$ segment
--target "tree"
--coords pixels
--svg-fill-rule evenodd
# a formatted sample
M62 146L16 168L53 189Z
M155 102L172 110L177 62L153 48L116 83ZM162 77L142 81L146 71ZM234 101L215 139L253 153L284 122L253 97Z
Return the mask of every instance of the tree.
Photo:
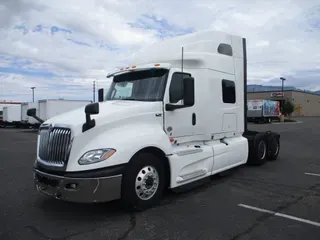
M284 116L289 116L293 113L295 109L295 105L289 100L288 99L284 101L283 109L282 112L283 110L282 114L286 115Z

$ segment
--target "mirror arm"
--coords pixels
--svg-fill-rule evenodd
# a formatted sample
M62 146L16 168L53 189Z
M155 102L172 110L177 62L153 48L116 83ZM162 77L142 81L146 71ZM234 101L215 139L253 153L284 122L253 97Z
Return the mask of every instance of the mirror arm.
M185 105L178 105L170 104L166 104L165 106L165 110L168 111L174 111L175 109L179 109L184 108L189 106Z
M91 121L91 115L89 114L85 114L86 120L87 123Z

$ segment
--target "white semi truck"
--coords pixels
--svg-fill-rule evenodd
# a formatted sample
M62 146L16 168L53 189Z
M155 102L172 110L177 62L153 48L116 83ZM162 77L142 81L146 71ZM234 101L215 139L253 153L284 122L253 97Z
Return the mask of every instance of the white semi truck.
M262 165L267 160L275 160L279 153L280 145L278 133L248 131L246 118L247 108L246 86L247 82L246 47L245 38L214 31L206 31L183 36L163 41L150 47L136 57L130 66L110 74L106 77L113 79L108 93L104 97L103 90L99 90L99 101L47 120L40 126L37 145L37 155L34 164L34 177L37 190L58 199L74 202L103 202L121 198L125 205L137 210L142 210L155 205L159 202L165 189L174 189L247 163Z

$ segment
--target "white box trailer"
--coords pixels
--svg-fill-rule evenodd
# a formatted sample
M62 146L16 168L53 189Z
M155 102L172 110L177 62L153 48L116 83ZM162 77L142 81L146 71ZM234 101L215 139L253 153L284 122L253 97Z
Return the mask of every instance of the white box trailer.
M9 106L19 106L22 104L19 102L0 102L0 111L3 111L3 108Z
M38 102L26 102L21 104L21 121L23 124L32 125L40 124L39 123L36 119L32 117L27 115L27 110L32 108L36 108L36 115L39 116L39 111Z
M0 103L0 120L2 120L3 114L3 108L9 106L20 106L21 103L19 102L7 102L3 101L1 102Z
M87 104L92 103L92 101L86 100L69 100L51 99L47 99L45 100L39 100L39 118L45 121L51 118L75 109L86 106Z
M17 105L19 106L7 106L3 108L3 121L5 126L9 125L13 125L16 126L20 125L21 121L21 105Z
M5 127L4 121L3 118L3 108L9 106L20 106L21 103L19 102L11 102L1 101L0 104L0 127Z
M268 122L269 123L273 120L279 120L280 116L280 105L279 101L268 100L262 99L258 99L256 100L248 100L247 105L247 119L249 122L264 123Z

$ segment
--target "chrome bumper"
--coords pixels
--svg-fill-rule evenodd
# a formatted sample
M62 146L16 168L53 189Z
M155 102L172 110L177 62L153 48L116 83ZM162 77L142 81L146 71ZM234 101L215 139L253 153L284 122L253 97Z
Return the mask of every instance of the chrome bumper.
M54 198L72 202L87 203L101 202L105 202L121 198L121 188L122 174L112 176L104 177L69 177L57 175L46 173L37 169L34 169L34 176L35 186L38 191L47 195L54 197Z

